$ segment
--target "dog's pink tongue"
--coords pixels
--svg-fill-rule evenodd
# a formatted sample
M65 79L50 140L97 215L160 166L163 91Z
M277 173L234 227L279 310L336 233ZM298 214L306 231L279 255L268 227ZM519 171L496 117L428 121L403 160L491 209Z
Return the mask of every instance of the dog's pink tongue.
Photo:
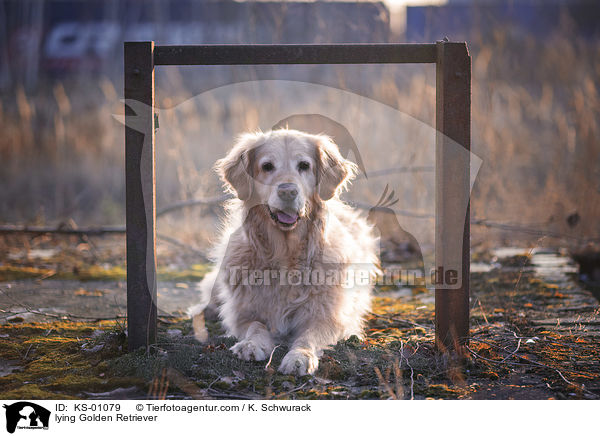
M277 212L277 217L280 222L287 224L292 224L296 222L298 217L297 213L292 216L280 211Z

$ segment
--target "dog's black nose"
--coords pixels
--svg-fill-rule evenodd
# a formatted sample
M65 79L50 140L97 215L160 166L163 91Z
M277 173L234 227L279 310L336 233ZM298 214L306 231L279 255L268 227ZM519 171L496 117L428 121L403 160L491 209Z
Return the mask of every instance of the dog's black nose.
M278 195L281 200L288 201L294 200L298 194L298 190L297 186L293 183L285 183L278 185Z

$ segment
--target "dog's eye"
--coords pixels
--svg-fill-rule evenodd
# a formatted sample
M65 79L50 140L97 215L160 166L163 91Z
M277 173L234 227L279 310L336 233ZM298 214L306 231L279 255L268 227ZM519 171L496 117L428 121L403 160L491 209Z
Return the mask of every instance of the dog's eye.
M262 170L266 172L270 172L274 170L274 165L270 162L266 162L262 164Z
M300 171L300 172L308 170L310 167L310 166L309 162L305 161L301 161L298 165L298 171Z

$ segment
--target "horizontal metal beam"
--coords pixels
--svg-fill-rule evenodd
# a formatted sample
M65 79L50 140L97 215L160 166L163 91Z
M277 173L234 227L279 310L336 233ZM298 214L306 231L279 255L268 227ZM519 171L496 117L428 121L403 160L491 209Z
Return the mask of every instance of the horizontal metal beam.
M380 64L403 63L435 63L437 58L436 44L386 44L368 44L282 45L198 45L154 46L154 65L247 65L270 64Z

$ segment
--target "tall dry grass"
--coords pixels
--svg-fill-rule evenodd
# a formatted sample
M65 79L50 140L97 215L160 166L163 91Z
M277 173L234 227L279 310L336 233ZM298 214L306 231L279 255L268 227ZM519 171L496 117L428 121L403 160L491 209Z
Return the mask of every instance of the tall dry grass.
M585 238L600 238L600 147L598 131L600 120L600 44L596 41L585 41L562 33L543 41L496 31L491 42L470 41L473 58L472 151L484 161L472 194L472 216ZM124 222L124 129L111 115L122 114L121 88L107 78L79 78L43 84L37 90L25 92L20 86L2 96L0 107L0 183L0 222L57 223L72 218L79 224L119 224ZM199 88L205 89L211 85L198 85L202 76L196 70L171 68L160 80L156 98L161 109L157 163L159 205L214 194L220 189L211 167L215 159L222 155L235 134L264 125L265 104L270 117L274 119L292 100L308 104L301 94L288 96L290 101L281 102L281 95L225 94L207 92L193 99ZM432 127L435 119L435 76L432 67L348 67L300 70L290 76L289 70L270 70L229 69L225 80L219 72L220 83L261 77L315 80L344 89L355 89ZM399 174L365 184L356 183L358 197L375 204L386 183L395 184L401 208L419 211L431 209L431 193L425 180ZM164 232L193 235L201 245L214 233L218 208L189 209L159 221ZM416 151L408 157L394 148L392 137L388 147L370 147L367 140L359 144L372 170L428 161ZM519 243L527 240L528 235L474 227L474 239ZM567 217L577 212L581 220L572 228L567 223ZM406 132L405 141L420 141L420 132ZM319 102L322 108L333 102L326 91ZM353 121L347 110L338 114L352 127ZM360 126L369 126L368 114L360 113ZM434 222L425 220L426 234L430 236ZM386 131L378 131L380 145L385 140Z

